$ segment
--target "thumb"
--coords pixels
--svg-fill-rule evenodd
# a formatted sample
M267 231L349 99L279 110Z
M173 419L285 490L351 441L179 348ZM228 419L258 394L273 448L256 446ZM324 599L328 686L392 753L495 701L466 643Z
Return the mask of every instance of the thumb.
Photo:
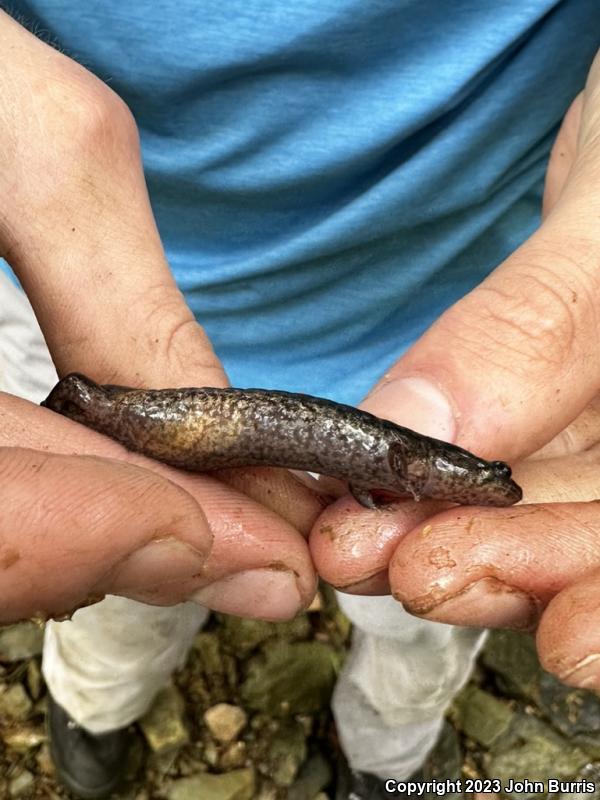
M212 546L210 527L201 508L187 491L158 474L126 462L92 456L60 455L18 447L0 447L0 476L3 498L0 510L0 624L38 615L44 617L65 613L111 593L161 605L170 605L187 600L204 582L204 567Z
M600 292L600 232L597 225L600 199L597 177L600 172L600 95L590 73L581 111L582 126L576 158L543 225L480 285L447 311L395 365L362 404L367 410L438 438L457 442L484 457L516 460L536 450L565 428L587 405L598 391L600 372L597 356L600 335L596 314ZM599 106L595 114L586 106L591 100ZM600 86L600 73L593 78Z
M455 441L483 456L511 460L525 456L548 442L581 412L597 392L599 371L596 355L599 343L596 309L600 289L592 265L600 259L600 236L583 208L564 207L559 215L556 210L537 232L478 287L449 309L388 373L363 404L367 410L445 440Z

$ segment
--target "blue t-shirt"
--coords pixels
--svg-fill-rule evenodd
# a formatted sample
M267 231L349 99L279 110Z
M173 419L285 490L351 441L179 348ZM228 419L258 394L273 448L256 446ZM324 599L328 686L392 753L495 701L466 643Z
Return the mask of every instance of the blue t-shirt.
M295 0L159 0L151 3L138 0L13 0L10 8L53 37L64 50L102 78L130 105L140 129L145 169L153 208L173 272L197 318L205 327L234 384L298 390L355 403L443 310L473 287L528 236L538 223L542 183L550 147L565 109L580 90L600 39L600 0Z

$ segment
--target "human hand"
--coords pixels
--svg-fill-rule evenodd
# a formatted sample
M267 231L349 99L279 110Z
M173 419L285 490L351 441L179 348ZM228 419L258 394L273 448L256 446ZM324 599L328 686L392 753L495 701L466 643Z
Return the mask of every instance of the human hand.
M515 469L515 478L524 486L526 506L506 509L440 508L439 504L405 503L388 513L365 512L346 497L324 511L311 534L311 547L319 573L343 590L364 594L392 591L408 610L435 621L476 626L535 628L539 621L538 648L544 665L571 684L600 687L599 650L595 640L600 594L594 582L600 570L600 504L600 484L596 478L600 432L597 397L599 381L597 311L599 288L600 239L597 223L600 207L600 56L596 57L583 95L576 100L563 122L548 169L544 203L545 220L536 233L476 289L448 311L394 367L363 404L365 409L435 436L455 442L485 457L514 462L537 453Z
M324 502L287 472L259 470L228 473L229 486L212 478L187 475L129 454L112 442L46 410L7 395L0 395L0 472L4 491L0 516L0 559L3 592L0 619L68 611L92 595L114 592L160 604L175 603L191 595L209 607L242 615L277 619L291 616L311 600L316 581L304 537ZM152 215L144 181L136 126L125 104L97 78L70 59L38 40L0 11L0 253L12 264L35 310L59 373L82 370L101 382L151 386L226 385L227 378L201 327L195 322L171 276ZM79 458L72 454L86 454L120 461Z

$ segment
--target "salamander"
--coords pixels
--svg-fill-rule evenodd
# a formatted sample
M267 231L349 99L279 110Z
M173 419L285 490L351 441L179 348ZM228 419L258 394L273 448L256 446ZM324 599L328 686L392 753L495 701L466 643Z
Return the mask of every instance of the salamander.
M127 448L178 468L203 472L235 467L276 466L322 474L346 481L354 498L368 509L383 505L381 497L431 498L469 505L508 506L521 500L522 490L511 478L511 468L502 461L486 461L457 446L421 434L347 405L308 395L275 390L224 388L137 389L123 386L100 385L80 374L72 373L58 382L42 405L120 442Z

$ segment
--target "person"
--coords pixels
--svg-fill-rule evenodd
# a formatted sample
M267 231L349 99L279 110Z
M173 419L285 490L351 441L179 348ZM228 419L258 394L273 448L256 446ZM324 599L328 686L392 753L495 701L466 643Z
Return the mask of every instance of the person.
M152 386L227 385L261 385L328 396L362 408L494 458L518 462L527 504L514 509L445 509L433 503L405 503L383 513L370 511L281 470L233 470L220 479L185 474L123 451L118 445L28 402L41 400L55 379L25 297L3 279L1 425L3 621L36 614L56 615L110 595L47 627L43 669L49 688L53 757L62 780L82 797L105 797L117 783L124 760L125 726L143 712L184 653L209 609L270 619L286 619L311 602L317 572L341 590L340 604L356 625L352 652L333 699L336 720L352 772L347 798L383 796L383 777L405 778L418 768L436 738L445 707L466 678L486 626L538 627L537 646L545 666L571 685L595 687L600 679L595 635L598 508L597 499L597 284L600 145L600 61L591 62L600 42L600 10L593 0L509 2L493 9L455 0L451 15L436 2L320 3L203 4L200 20L194 3L156 6L35 1L13 4L11 11L35 31L49 31L53 48L5 13L0 13L0 248L28 297L59 375L78 370L102 382ZM563 116L546 175L543 224L537 218L549 150Z

